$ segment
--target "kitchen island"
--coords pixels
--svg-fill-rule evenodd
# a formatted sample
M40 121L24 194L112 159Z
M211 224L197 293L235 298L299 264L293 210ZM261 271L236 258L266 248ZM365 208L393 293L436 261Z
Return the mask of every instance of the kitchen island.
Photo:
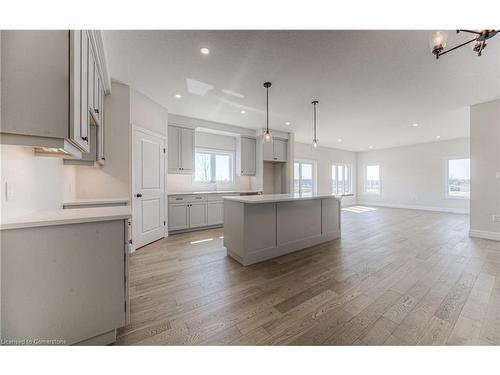
M224 197L224 244L227 250L227 254L245 266L280 256L318 244L340 238L341 234L340 221L340 199L329 194L311 194L307 195L291 194L274 194L268 195Z

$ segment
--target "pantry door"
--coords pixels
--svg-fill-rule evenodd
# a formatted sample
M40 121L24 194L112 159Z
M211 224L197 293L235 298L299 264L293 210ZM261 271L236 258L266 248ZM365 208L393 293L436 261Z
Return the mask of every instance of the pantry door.
M134 126L133 135L133 182L132 201L133 215L132 219L133 225L133 248L136 249L162 238L166 235L165 208L165 157L166 153L165 144L165 138L143 129Z

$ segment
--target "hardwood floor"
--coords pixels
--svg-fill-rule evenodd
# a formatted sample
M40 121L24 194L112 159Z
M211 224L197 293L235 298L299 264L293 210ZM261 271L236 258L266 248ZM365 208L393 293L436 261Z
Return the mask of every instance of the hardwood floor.
M116 344L123 345L445 345L500 345L500 242L468 238L468 216L433 212L357 206L342 211L342 239L323 244L249 267L243 267L227 256L222 243L223 229L217 229L174 235L138 250L130 258L131 324L123 329Z

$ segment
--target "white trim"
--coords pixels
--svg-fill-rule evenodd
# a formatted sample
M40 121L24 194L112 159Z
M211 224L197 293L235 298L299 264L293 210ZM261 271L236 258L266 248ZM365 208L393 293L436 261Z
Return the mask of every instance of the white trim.
M469 232L469 236L471 237L478 238L500 241L500 232L496 232L477 230L472 230L472 228Z
M467 209L453 208L441 207L429 206L411 205L397 204L378 202L374 202L358 201L357 204L362 205L382 207L395 208L408 209L430 211L441 212L445 212L459 214L469 214L471 210Z

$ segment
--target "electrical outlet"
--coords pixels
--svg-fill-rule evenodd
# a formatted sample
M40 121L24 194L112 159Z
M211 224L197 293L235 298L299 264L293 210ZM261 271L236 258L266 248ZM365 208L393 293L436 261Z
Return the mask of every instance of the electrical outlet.
M500 222L500 215L492 215L492 218L493 222Z

